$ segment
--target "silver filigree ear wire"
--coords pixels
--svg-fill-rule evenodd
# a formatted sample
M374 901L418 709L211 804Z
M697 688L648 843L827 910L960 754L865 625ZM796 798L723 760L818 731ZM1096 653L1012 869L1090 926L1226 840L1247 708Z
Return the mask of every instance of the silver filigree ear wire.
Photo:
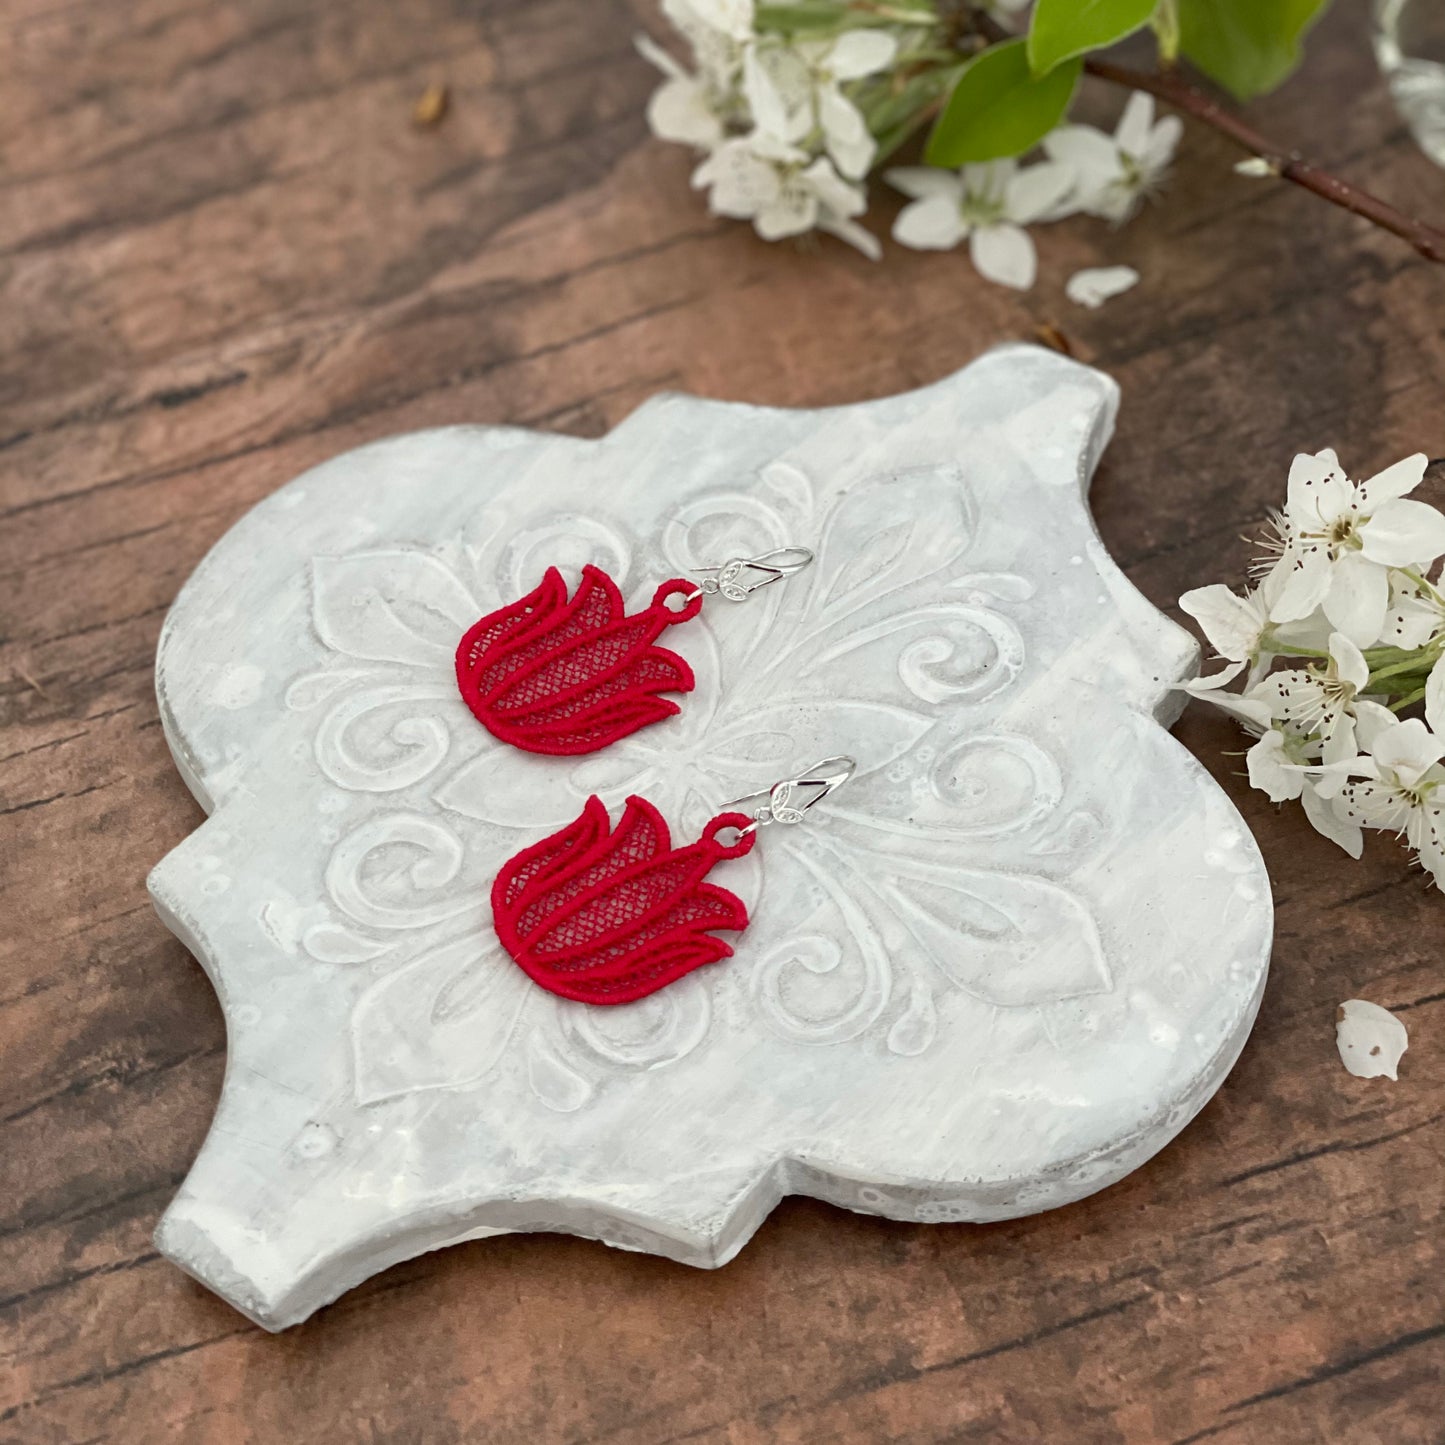
M751 558L735 557L715 566L699 566L690 570L702 575L696 590L687 597L687 602L702 596L719 595L730 601L740 602L761 588L800 572L814 561L814 554L809 548L787 546Z
M806 770L802 776L780 780L766 788L734 800L724 806L723 812L741 812L752 818L752 822L739 830L740 836L746 836L767 825L799 823L810 809L828 797L852 777L857 765L851 757L841 755L825 759ZM809 790L806 796L799 797L801 790Z

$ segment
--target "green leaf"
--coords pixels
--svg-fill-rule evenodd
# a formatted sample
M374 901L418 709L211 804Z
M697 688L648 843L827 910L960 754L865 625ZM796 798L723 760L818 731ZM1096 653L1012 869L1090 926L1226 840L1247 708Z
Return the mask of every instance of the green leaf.
M896 93L885 93L877 103L861 102L869 128L878 144L871 168L876 170L931 118L933 106L957 81L965 67L961 65L922 72Z
M835 0L796 0L796 3L762 4L756 7L754 21L757 30L788 34L817 29L831 30L842 26L848 15L848 6Z
M1179 0L1181 52L1198 68L1243 101L1275 88L1291 74L1299 62L1301 40L1328 5L1328 0Z
M1027 39L1029 63L1035 77L1046 75L1062 62L1112 45L1145 26L1155 11L1157 0L1038 0Z
M1030 71L1024 38L990 47L968 65L929 137L925 157L928 164L948 167L1020 155L1034 146L1061 121L1075 90L1082 67L1080 59L1064 62L1045 76L1036 78Z

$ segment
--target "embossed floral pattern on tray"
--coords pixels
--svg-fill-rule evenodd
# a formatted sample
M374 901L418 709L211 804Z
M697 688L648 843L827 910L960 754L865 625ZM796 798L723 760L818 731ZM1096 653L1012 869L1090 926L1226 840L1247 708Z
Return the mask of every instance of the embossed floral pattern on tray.
M336 840L324 877L332 918L305 931L304 949L322 963L366 965L379 975L357 1000L350 1021L359 1101L483 1081L510 1049L522 1049L531 1091L556 1111L580 1109L613 1071L664 1068L703 1046L713 1025L713 989L735 984L706 969L644 1002L605 1012L545 996L500 951L476 891L461 881L468 848L500 829L519 843L575 816L581 798L596 791L612 806L634 791L666 804L683 832L798 762L791 729L799 712L826 696L830 722L845 737L853 720L873 742L862 768L872 799L841 794L822 828L778 831L737 873L744 896L808 896L811 908L763 952L718 967L741 971L756 1023L800 1044L842 1044L875 1029L893 1055L923 1055L935 1042L938 991L959 989L990 1007L1021 1009L1111 988L1111 974L1093 917L1079 896L1039 873L986 871L940 862L948 845L1022 836L1036 855L1065 852L1079 816L1060 815L1065 786L1056 760L1030 739L992 726L969 731L966 707L1005 694L1025 666L1022 628L1034 585L1012 572L971 573L966 564L975 527L966 480L953 465L874 475L821 507L812 480L794 463L772 462L751 488L682 507L653 549L600 518L560 513L510 538L482 513L470 532L485 542L438 551L385 546L312 561L312 623L334 660L289 684L287 708L314 715L314 760L334 788L376 797L371 815ZM545 565L597 562L635 592L732 549L758 551L816 537L819 562L806 573L734 610L715 601L682 645L699 678L681 716L581 761L552 760L515 785L519 757L465 717L450 676L455 641L477 617L526 591ZM367 870L390 853L405 886L378 894ZM887 677L883 687L859 684L864 654Z

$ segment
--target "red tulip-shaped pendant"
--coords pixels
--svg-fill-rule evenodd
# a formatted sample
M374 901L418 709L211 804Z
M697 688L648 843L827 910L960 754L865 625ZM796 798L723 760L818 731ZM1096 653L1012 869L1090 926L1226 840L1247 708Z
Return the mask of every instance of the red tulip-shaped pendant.
M463 635L455 655L458 688L472 713L497 739L532 753L573 756L595 752L647 725L679 713L679 705L659 694L692 691L695 675L683 658L656 643L663 630L696 617L707 595L742 603L753 593L810 565L814 554L806 548L783 547L753 558L733 558L719 566L699 567L700 581L674 578L659 585L648 607L630 617L614 579L592 564L584 567L578 588L570 599L560 571L548 568L539 586L526 596L483 617Z
M491 894L496 933L507 952L536 983L562 997L595 1004L621 1004L643 998L704 964L730 957L734 949L711 930L741 931L749 924L746 908L737 896L705 879L715 863L749 853L756 839L755 819L736 811L713 817L696 842L673 848L667 823L650 801L630 796L616 829L611 828L606 807L593 795L576 821L510 859L497 876ZM736 841L719 841L731 829Z
M619 588L605 572L588 564L571 600L559 570L548 568L540 585L525 597L482 618L463 637L455 654L458 686L471 711L496 738L531 753L574 756L599 750L648 724L679 713L678 704L657 694L693 690L694 673L683 659L655 642L664 629L698 615L704 591L686 579L664 581L645 610L628 617Z

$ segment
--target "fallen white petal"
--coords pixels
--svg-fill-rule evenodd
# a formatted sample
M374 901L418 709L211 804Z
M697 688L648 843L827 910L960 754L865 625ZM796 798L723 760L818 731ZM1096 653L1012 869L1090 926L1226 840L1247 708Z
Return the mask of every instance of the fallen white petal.
M1140 279L1139 273L1131 266L1084 269L1074 274L1066 284L1065 291L1070 301L1094 309L1099 308L1105 301L1134 287Z
M1262 178L1277 177L1279 173L1278 167L1272 162L1262 157L1255 156L1236 162L1233 168L1238 175L1254 178Z
M1406 1027L1386 1009L1365 1000L1353 999L1340 1004L1337 1014L1336 1040L1341 1060L1352 1075L1363 1078L1384 1076L1396 1081L1398 1062L1409 1045Z

